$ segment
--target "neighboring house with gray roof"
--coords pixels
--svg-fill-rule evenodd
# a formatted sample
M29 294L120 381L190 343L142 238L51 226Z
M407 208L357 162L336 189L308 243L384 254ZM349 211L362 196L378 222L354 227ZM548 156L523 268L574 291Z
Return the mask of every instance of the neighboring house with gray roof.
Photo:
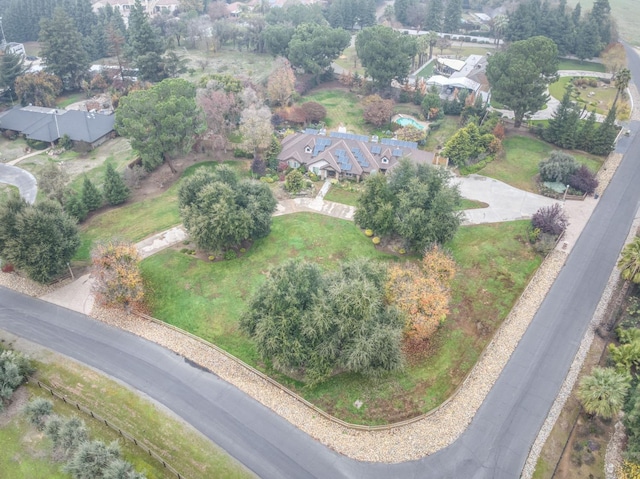
M416 163L422 163L433 164L434 157L433 153L419 150L417 143L384 138L379 141L377 137L335 132L324 135L317 130L308 129L304 132L292 134L284 138L282 142L282 150L278 157L280 161L286 162L290 167L295 168L305 165L307 169L323 178L354 179L358 181L369 174L384 173L391 169L399 162L400 158L406 157Z
M25 136L25 138L53 144L66 134L76 144L81 143L93 148L101 144L113 135L115 116L111 115L75 110L69 110L31 106L23 107L17 106L0 114L0 129L4 131L14 131Z

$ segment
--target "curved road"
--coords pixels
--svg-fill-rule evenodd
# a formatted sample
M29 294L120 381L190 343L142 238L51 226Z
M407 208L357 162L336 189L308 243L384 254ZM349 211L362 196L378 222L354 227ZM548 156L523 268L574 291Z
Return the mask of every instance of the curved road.
M15 166L0 163L0 183L7 183L17 187L20 191L20 195L30 204L34 204L37 193L37 182L34 176L27 171Z
M501 375L465 433L453 445L421 460L392 465L358 462L339 455L309 437L269 410L214 375L191 366L178 356L142 339L65 309L0 288L0 327L86 363L140 390L172 410L225 449L259 476L265 478L365 478L414 477L464 479L497 478L513 479L519 476L531 446L563 381L605 286L639 205L640 195L640 135L634 135L625 146L628 152L578 241L559 276ZM640 65L636 56L629 55L634 78L640 78Z

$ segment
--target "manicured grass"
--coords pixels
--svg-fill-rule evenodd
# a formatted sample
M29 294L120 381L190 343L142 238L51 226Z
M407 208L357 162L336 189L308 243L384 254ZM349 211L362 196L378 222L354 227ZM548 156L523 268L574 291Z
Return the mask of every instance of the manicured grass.
M98 240L116 237L135 242L139 241L153 234L170 228L181 223L178 209L177 196L180 182L176 183L160 196L137 202L128 204L93 217L81 225L81 246L73 259L78 260L89 260L92 244ZM218 162L207 162L194 165L185 170L183 177L191 174L198 168L217 168ZM230 161L224 162L242 174L246 176L248 163L244 161Z
M539 171L539 163L548 158L551 151L560 149L543 141L529 137L515 136L504 139L503 145L505 153L503 158L495 159L479 172L479 174L494 178L521 189L532 192L538 192L535 178ZM573 155L577 161L588 166L593 172L597 172L603 162L603 158L567 151Z
M434 60L424 66L417 74L418 77L422 77L427 79L432 76L433 76L436 62Z
M581 105L586 107L590 111L595 108L597 113L606 115L615 98L616 90L614 86L600 87L592 87L588 86L585 88L573 88L577 95L576 101ZM561 101L567 86L574 77L563 77L549 86L550 95ZM594 95L589 98L588 94L594 91Z
M87 99L86 93L82 92L76 92L67 94L61 96L56 99L56 106L63 109L72 104Z
M354 184L350 182L344 182L336 185L332 185L328 192L325 196L325 200L352 206L357 206L357 202L363 184Z
M605 64L593 62L587 61L581 61L573 59L564 58L560 58L558 62L558 71L567 70L587 71L600 72L606 72Z
M159 454L185 477L217 477L242 478L251 476L229 456L182 421L171 416L147 399L94 371L56 355L55 360L37 364L37 377L48 384L55 384L57 390L72 400L76 400L119 427L135 436ZM53 399L56 413L67 416L75 414L91 428L91 437L110 442L117 439L126 459L134 464L138 471L144 471L149 479L174 479L175 477L158 462L132 443L120 438L116 432L61 401ZM34 384L29 386L30 394L50 398L45 391ZM12 475L7 477L33 477Z
M297 257L309 259L330 267L347 258L364 256L374 259L391 258L377 251L369 239L351 222L309 213L300 213L273 218L272 233L268 237L256 241L246 254L236 260L216 262L205 262L173 250L169 250L145 259L141 264L144 275L151 286L150 305L155 316L198 335L217 344L245 361L256 364L257 359L252 341L237 332L237 322L249 297L263 281L268 270L289 258Z
M361 134L368 134L370 127L365 124L363 117L363 111L358 98L354 93L338 90L322 90L303 96L303 101L314 101L323 105L327 110L327 116L324 121L328 128L337 130L340 125L345 126L349 132Z
M486 203L476 200L468 199L466 198L462 198L459 210L476 209L487 208L489 205Z
M459 128L459 117L455 116L445 116L442 120L442 124L438 129L429 131L424 149L428 151L435 151L438 146L443 146L446 142Z
M237 323L249 297L263 281L269 269L292 257L312 259L328 267L334 267L337 261L358 256L373 259L394 259L375 250L353 223L308 213L275 217L270 236L256 242L244 256L232 261L206 262L176 251L166 251L142 261L143 273L151 289L150 306L154 316L209 340L254 366L261 368L327 411L349 421L372 424L401 420L432 409L449 396L465 377L496 328L504 318L540 261L525 240L528 221L462 228L449 246L459 264L451 316L433 340L428 359L409 367L404 373L383 378L369 379L353 374L341 374L314 388L306 388L301 383L272 371L260 361L251 341L237 330ZM365 405L357 410L352 404L359 398ZM486 334L478 337L478 324L482 324Z

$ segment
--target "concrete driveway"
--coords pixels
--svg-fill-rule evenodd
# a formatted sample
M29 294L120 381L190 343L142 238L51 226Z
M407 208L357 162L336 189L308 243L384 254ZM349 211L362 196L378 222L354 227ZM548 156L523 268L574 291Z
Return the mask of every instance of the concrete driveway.
M30 173L18 167L0 163L0 183L6 183L15 186L19 189L21 195L28 203L33 204L35 201L37 193L37 182L34 176Z
M452 182L459 185L461 195L465 198L481 201L490 205L486 208L473 209L464 211L466 219L465 224L477 224L510 221L530 218L540 208L552 205L559 201L553 199L518 189L500 181L479 175L471 175L464 177L455 177Z

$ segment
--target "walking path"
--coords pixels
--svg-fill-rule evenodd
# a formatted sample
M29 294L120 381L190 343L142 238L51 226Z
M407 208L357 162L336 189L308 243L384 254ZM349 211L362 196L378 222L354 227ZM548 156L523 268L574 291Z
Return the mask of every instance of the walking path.
M471 175L467 177L454 178L454 183L458 184L463 197L478 200L489 204L488 208L465 210L465 225L501 222L528 218L540 208L554 204L556 200L517 189L500 181L478 175ZM353 221L356 207L324 200L324 197L332 184L327 180L315 198L300 198L281 200L278 204L274 216L278 216L300 212L312 212L346 220ZM94 304L94 300L91 289L93 282L89 275L84 275L58 289L41 297L42 299L84 314L91 314ZM182 225L170 229L148 237L135 245L140 255L143 259L187 239L187 233ZM563 243L564 249L568 252L579 235L595 204L595 201L567 207L567 213L571 221Z

